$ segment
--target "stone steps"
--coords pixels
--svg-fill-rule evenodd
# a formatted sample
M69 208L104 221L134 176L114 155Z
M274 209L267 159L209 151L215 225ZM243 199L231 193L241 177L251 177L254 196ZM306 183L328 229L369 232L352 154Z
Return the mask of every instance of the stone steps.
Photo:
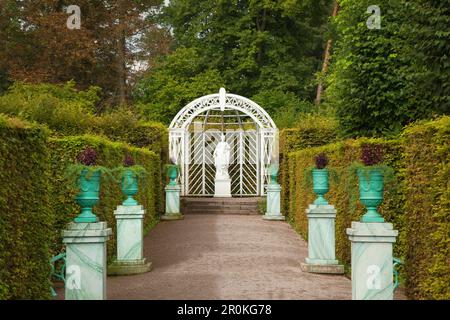
M261 198L253 197L255 198L215 198L211 197L207 198L199 198L185 197L181 199L181 208L182 214L213 214L236 215L258 215L258 202Z

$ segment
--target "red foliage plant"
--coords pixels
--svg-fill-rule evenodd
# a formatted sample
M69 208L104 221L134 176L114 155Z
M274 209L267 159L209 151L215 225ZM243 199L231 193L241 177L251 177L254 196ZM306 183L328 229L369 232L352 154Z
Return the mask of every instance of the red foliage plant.
M133 158L130 154L127 154L125 157L124 162L124 166L126 167L130 167L135 165L135 162Z
M321 153L315 156L315 161L317 170L318 169L324 169L328 164L328 158L325 153Z
M77 161L86 166L94 166L96 165L97 157L97 153L93 148L89 147L86 148L86 149L79 153L77 157Z
M363 144L362 146L361 159L365 166L371 166L376 165L382 162L383 160L383 149L381 145L377 144Z

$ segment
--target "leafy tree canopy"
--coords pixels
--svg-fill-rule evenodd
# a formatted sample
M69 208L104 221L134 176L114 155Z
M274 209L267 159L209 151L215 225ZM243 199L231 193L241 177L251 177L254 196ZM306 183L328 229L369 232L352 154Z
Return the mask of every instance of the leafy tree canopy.
M403 126L418 119L428 118L435 114L450 113L450 63L448 57L450 50L450 1L414 0L381 0L377 4L381 10L381 29L369 29L366 24L371 13L367 13L367 9L373 2L369 0L339 0L341 9L334 22L336 34L336 45L332 60L331 71L327 78L328 86L326 93L326 102L335 110L341 124L341 131L344 136L369 136L394 135L400 132Z
M228 91L251 98L270 95L281 98L275 102L271 99L265 99L271 105L262 105L273 113L279 111L278 107L284 100L313 100L315 84L315 74L321 66L324 42L324 27L331 12L332 0L303 0L299 1L285 0L278 1L206 0L172 0L157 19L173 32L175 52L154 70L150 70L148 75L138 86L137 101L146 105L160 105L155 109L163 111L156 114L149 108L144 108L146 117L160 117L166 123L170 121L172 115L181 108L188 98L198 97L199 91L203 93L218 92L218 84L224 85ZM163 106L170 106L168 112L164 113ZM184 83L188 79L190 83Z

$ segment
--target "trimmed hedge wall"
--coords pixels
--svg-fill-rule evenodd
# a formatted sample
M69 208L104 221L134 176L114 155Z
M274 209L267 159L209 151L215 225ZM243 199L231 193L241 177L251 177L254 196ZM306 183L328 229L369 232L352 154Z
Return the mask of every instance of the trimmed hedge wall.
M279 149L280 155L280 169L279 180L282 185L286 186L289 184L288 165L287 157L289 153L296 150L328 144L336 141L338 136L338 123L330 117L309 114L305 116L303 120L298 124L296 128L285 129L280 131L280 145ZM287 192L283 192L281 196L281 208L282 212L288 212L289 208L289 189Z
M54 217L49 207L49 177L47 173L48 153L46 142L48 131L40 127L33 126L16 119L7 118L0 114L0 178L3 184L0 193L0 299L43 299L50 298L50 283L49 279L50 267L49 263L51 255L50 247L54 239L54 232L53 227Z
M406 215L405 226L406 230L406 275L408 294L412 297L420 299L450 299L450 117L446 116L436 121L431 121L420 125L408 127L403 134L404 146L405 211Z
M53 131L52 135L61 136L71 136L89 134L102 135L113 141L126 142L137 147L144 147L153 151L157 154L161 154L161 158L166 162L167 138L167 130L161 123L139 121L137 117L130 110L122 109L99 116L94 115L95 105L99 100L99 87L91 87L84 91L75 90L75 83L71 81L62 86L51 84L34 84L14 83L5 94L0 97L0 113L47 125Z
M168 162L168 132L166 128L163 124L154 122L141 122L143 121L132 122L128 125L125 123L111 123L112 121L107 115L102 117L98 117L96 121L97 125L92 130L93 133L97 135L102 135L113 141L124 142L128 143L133 146L140 148L146 148L158 155L164 164Z
M49 131L43 127L30 124L14 118L8 118L0 114L0 177L3 183L0 194L0 299L50 299L50 258L62 250L61 230L80 212L80 208L73 200L77 192L72 183L66 180L65 173L68 165L75 162L77 154L88 146L92 147L98 152L98 164L111 168L121 165L126 153L131 153L137 164L143 165L149 174L140 184L140 189L136 198L146 211L144 227L147 231L156 224L163 209L160 155L146 149L132 147L123 143L113 142L101 137L88 135L57 138L49 136ZM113 235L108 243L108 257L110 262L116 253L116 246L114 210L125 198L122 193L118 182L102 180L100 203L93 209L102 221L107 221L109 227L113 228Z
M97 164L112 168L122 165L125 154L129 151L137 163L145 167L149 174L146 178L140 181L139 192L136 196L136 200L145 207L146 213L143 228L148 229L156 223L162 210L161 163L159 158L154 152L129 146L123 143L113 142L97 136L86 135L60 138L50 138L49 146L52 151L50 161L51 187L51 203L56 219L55 230L57 230L57 240L54 249L58 253L62 248L61 230L80 213L79 207L73 200L77 192L65 178L64 174L69 163L75 163L77 154L88 146L96 149L98 156ZM117 206L126 198L121 191L120 184L114 181L102 179L100 201L93 209L101 221L106 221L114 231L116 225L113 213ZM116 239L113 235L108 242L108 256L110 260L116 253Z
M300 151L294 152L289 155L289 191L290 195L288 220L292 222L303 237L307 238L308 230L308 222L305 210L313 202L316 197L311 187L305 183L305 175L310 167L314 165L314 156L321 152L325 152L329 159L329 167L335 169L338 177L337 182L330 178L330 189L326 196L327 200L336 207L338 213L336 219L336 255L338 259L348 266L350 262L350 243L346 234L346 228L350 227L352 221L358 221L364 212L363 207L359 204L358 181L356 175L350 173L348 166L359 159L362 144L378 144L383 146L386 159L385 163L396 170L399 166L400 146L399 141L387 141L379 139L359 139L357 140L349 140L319 147L305 149ZM394 182L389 185L385 184L385 200L380 208L381 212L387 221L394 223L394 228L402 229L402 222L401 198L399 185ZM395 249L395 256L404 256L402 251L398 245ZM285 186L283 193L287 191Z
M314 163L313 157L319 152L326 152L330 161L329 166L336 170L339 180L330 179L330 190L325 197L337 208L336 227L336 257L348 267L350 263L350 243L345 229L351 226L351 221L359 221L364 209L360 204L356 176L349 173L348 166L354 161L359 159L362 144L382 144L385 155L385 163L394 169L396 179L385 186L384 201L380 209L385 220L394 224L394 228L399 230L399 236L394 247L394 255L404 260L405 264L400 270L401 280L405 282L408 296L415 299L450 299L449 285L450 281L449 256L449 233L450 229L449 216L449 135L450 117L445 117L439 120L413 126L407 129L401 139L391 140L361 138L356 140L348 140L314 148L308 148L290 153L288 157L288 179L282 190L285 199L289 199L287 219L307 239L307 217L305 211L307 207L315 198L312 187L306 185L304 178L305 173Z

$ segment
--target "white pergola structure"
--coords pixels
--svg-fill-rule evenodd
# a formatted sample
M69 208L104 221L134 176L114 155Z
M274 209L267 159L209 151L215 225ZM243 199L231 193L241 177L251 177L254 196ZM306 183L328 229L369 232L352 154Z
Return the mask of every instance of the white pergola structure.
M229 169L231 180L231 192L233 197L258 196L264 196L266 192L266 187L269 181L267 169L270 164L278 164L278 130L274 122L264 109L254 102L242 96L226 93L225 89L221 88L219 94L213 94L201 97L190 103L179 112L170 124L169 133L169 152L171 161L181 166L179 180L182 196L213 196L215 172L213 152L223 133L226 141L231 147L231 157Z

